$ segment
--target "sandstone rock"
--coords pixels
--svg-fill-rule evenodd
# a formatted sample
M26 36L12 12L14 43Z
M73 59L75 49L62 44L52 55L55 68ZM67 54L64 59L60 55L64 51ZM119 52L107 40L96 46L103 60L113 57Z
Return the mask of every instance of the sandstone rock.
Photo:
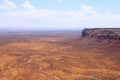
M105 39L116 39L120 40L120 28L95 28L87 29L87 28L83 30L82 33L82 37L91 38Z

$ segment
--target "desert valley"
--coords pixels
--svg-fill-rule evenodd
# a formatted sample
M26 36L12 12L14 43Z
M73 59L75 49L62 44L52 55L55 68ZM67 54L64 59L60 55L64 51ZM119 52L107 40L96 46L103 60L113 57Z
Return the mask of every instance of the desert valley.
M118 39L104 39L85 37L81 36L81 31L42 31L40 32L4 32L0 33L0 80L120 80L120 40ZM88 30L88 34L90 34L89 32Z

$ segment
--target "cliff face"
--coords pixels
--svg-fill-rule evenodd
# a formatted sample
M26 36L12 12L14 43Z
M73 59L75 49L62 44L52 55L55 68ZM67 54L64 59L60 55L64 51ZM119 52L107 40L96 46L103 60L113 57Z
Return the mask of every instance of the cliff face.
M82 32L82 37L91 38L105 39L116 39L120 40L120 28L94 28L92 29L84 29Z

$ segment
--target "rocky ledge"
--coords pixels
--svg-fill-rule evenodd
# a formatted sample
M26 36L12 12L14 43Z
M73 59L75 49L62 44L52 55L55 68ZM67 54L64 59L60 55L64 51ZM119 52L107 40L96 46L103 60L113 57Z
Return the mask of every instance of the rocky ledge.
M87 29L83 29L82 33L82 37L88 38L92 38L105 39L113 39L120 40L120 28L85 28Z

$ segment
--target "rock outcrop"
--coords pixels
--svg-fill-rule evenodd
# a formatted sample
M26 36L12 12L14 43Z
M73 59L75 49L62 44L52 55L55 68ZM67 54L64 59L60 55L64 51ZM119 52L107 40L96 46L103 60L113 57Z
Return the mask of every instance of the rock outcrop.
M120 28L90 28L92 29L88 28L87 30L87 28L83 30L82 33L82 37L91 38L105 39L115 39L120 40Z

